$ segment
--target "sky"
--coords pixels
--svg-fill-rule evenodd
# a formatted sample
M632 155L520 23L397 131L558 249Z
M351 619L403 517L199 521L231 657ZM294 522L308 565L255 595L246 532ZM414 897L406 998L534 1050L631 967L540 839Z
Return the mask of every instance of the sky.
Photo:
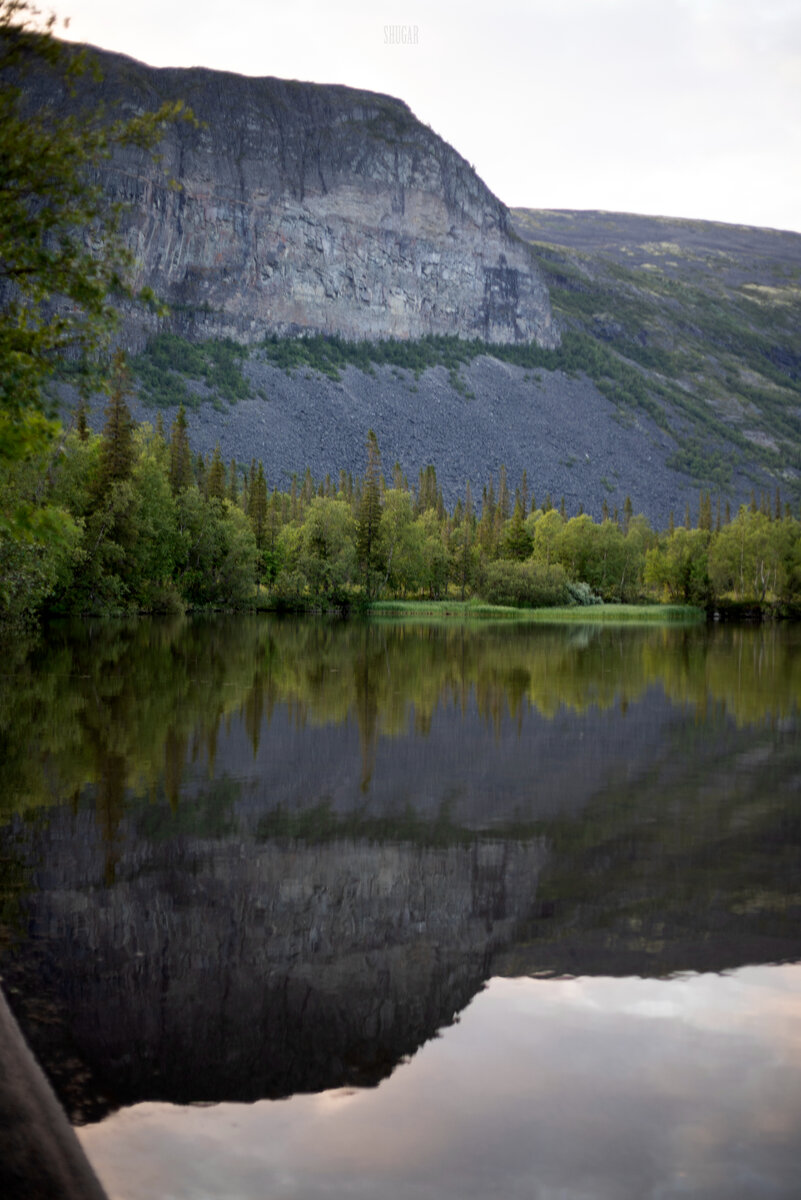
M354 86L396 95L472 164L491 189L509 206L609 210L722 221L801 231L801 0L496 0L492 3L401 0L143 0L117 5L107 0L39 0L58 20L59 35L128 54L155 66L193 66Z
M451 1027L443 1029L375 1089L346 1089L248 1105L174 1106L156 1102L121 1109L99 1124L80 1127L77 1133L112 1200L151 1200L152 1196L237 1200L280 1200L378 1196L406 1200L433 1195L448 1200L493 1196L591 1197L602 1200L631 1196L789 1196L798 1179L801 1090L797 1068L801 1049L801 966L748 967L731 973L655 979L589 977L563 980L493 979Z

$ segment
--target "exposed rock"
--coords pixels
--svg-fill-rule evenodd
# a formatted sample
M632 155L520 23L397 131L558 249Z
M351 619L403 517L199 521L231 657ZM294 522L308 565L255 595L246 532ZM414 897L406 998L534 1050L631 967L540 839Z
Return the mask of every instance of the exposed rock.
M357 339L450 334L496 342L532 341L551 347L558 342L545 285L526 245L512 233L507 210L452 148L415 118L405 103L387 96L335 86L246 77L202 69L154 69L122 56L92 51L104 73L102 83L83 82L78 96L71 101L57 79L41 75L32 93L36 104L98 105L124 116L156 108L164 100L185 99L200 125L178 122L167 132L158 165L136 148L118 152L101 179L113 200L125 202L124 234L141 263L137 284L150 286L173 307L173 327L191 336L229 335L251 343L269 331L284 334L311 330Z

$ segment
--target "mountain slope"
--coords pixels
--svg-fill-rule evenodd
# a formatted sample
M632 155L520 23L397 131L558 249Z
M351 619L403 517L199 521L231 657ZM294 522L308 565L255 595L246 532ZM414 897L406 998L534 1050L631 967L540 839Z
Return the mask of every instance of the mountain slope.
M139 260L139 278L171 305L166 320L124 312L122 342L135 353L141 417L161 403L169 424L180 399L199 405L189 427L195 450L209 454L219 439L225 459L263 459L270 483L286 489L293 474L361 473L367 429L376 430L388 473L396 460L412 481L432 461L451 505L470 479L475 494L504 464L513 487L525 470L536 497L565 498L567 512L621 509L627 496L657 524L682 515L704 487L735 506L755 491L798 503L801 487L801 235L708 223L608 214L506 209L455 151L419 122L400 100L347 88L243 77L203 70L156 70L118 55L95 52L104 81L87 78L71 99L57 77L42 72L29 94L31 104L61 106L104 103L109 113L142 110L179 96L193 107L200 126L177 125L165 137L160 164L129 148L110 163L102 178L111 198L127 205L124 231ZM343 343L297 341L318 334Z
M732 466L763 468L786 491L796 492L801 474L801 235L732 225L620 214L518 209L513 214L514 228L533 246L548 281L555 310L563 329L581 330L635 368L648 391L654 417L669 428L679 443L675 463L725 488L730 482Z

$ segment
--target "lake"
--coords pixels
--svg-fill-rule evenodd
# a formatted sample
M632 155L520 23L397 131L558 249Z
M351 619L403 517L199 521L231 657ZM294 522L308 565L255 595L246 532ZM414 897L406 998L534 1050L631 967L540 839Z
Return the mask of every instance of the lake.
M9 1001L112 1199L261 1200L485 1198L797 1197L801 1164L801 627L790 625L738 626L316 621L260 617L53 624L42 637L5 646L0 706L0 971Z

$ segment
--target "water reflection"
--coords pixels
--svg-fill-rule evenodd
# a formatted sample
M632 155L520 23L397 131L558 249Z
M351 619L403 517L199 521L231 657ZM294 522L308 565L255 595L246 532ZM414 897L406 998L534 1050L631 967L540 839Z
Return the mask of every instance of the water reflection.
M165 1105L141 1105L82 1132L83 1142L112 1195L131 1200L166 1194L180 1200L215 1197L237 1200L370 1196L401 1200L423 1197L586 1197L613 1200L692 1195L714 1200L797 1196L801 1115L801 967L746 968L726 977L711 975L666 981L604 978L552 981L494 979L443 1037L428 1044L374 1093L353 1090L294 1098L283 1104L176 1109Z
M0 705L0 964L12 1005L75 1121L96 1120L114 1107L144 1100L248 1100L380 1083L459 1013L491 975L663 975L800 959L801 636L796 628L642 629L369 625L268 620L177 621L59 626L39 645L9 647Z
M58 803L94 784L100 821L111 829L124 807L126 790L163 792L174 806L180 798L188 764L204 759L210 776L217 774L218 742L236 727L240 762L249 743L254 758L276 716L294 730L325 726L356 733L359 745L358 785L363 796L371 794L377 750L386 739L429 735L437 716L475 714L479 724L499 738L511 727L519 733L532 727L531 717L590 716L635 708L656 690L675 709L692 713L697 724L729 720L739 727L796 723L801 701L801 631L796 628L553 628L511 625L498 627L378 625L249 619L196 621L179 618L158 622L106 622L54 627L40 644L3 647L6 665L0 697L0 732L3 744L0 813Z

